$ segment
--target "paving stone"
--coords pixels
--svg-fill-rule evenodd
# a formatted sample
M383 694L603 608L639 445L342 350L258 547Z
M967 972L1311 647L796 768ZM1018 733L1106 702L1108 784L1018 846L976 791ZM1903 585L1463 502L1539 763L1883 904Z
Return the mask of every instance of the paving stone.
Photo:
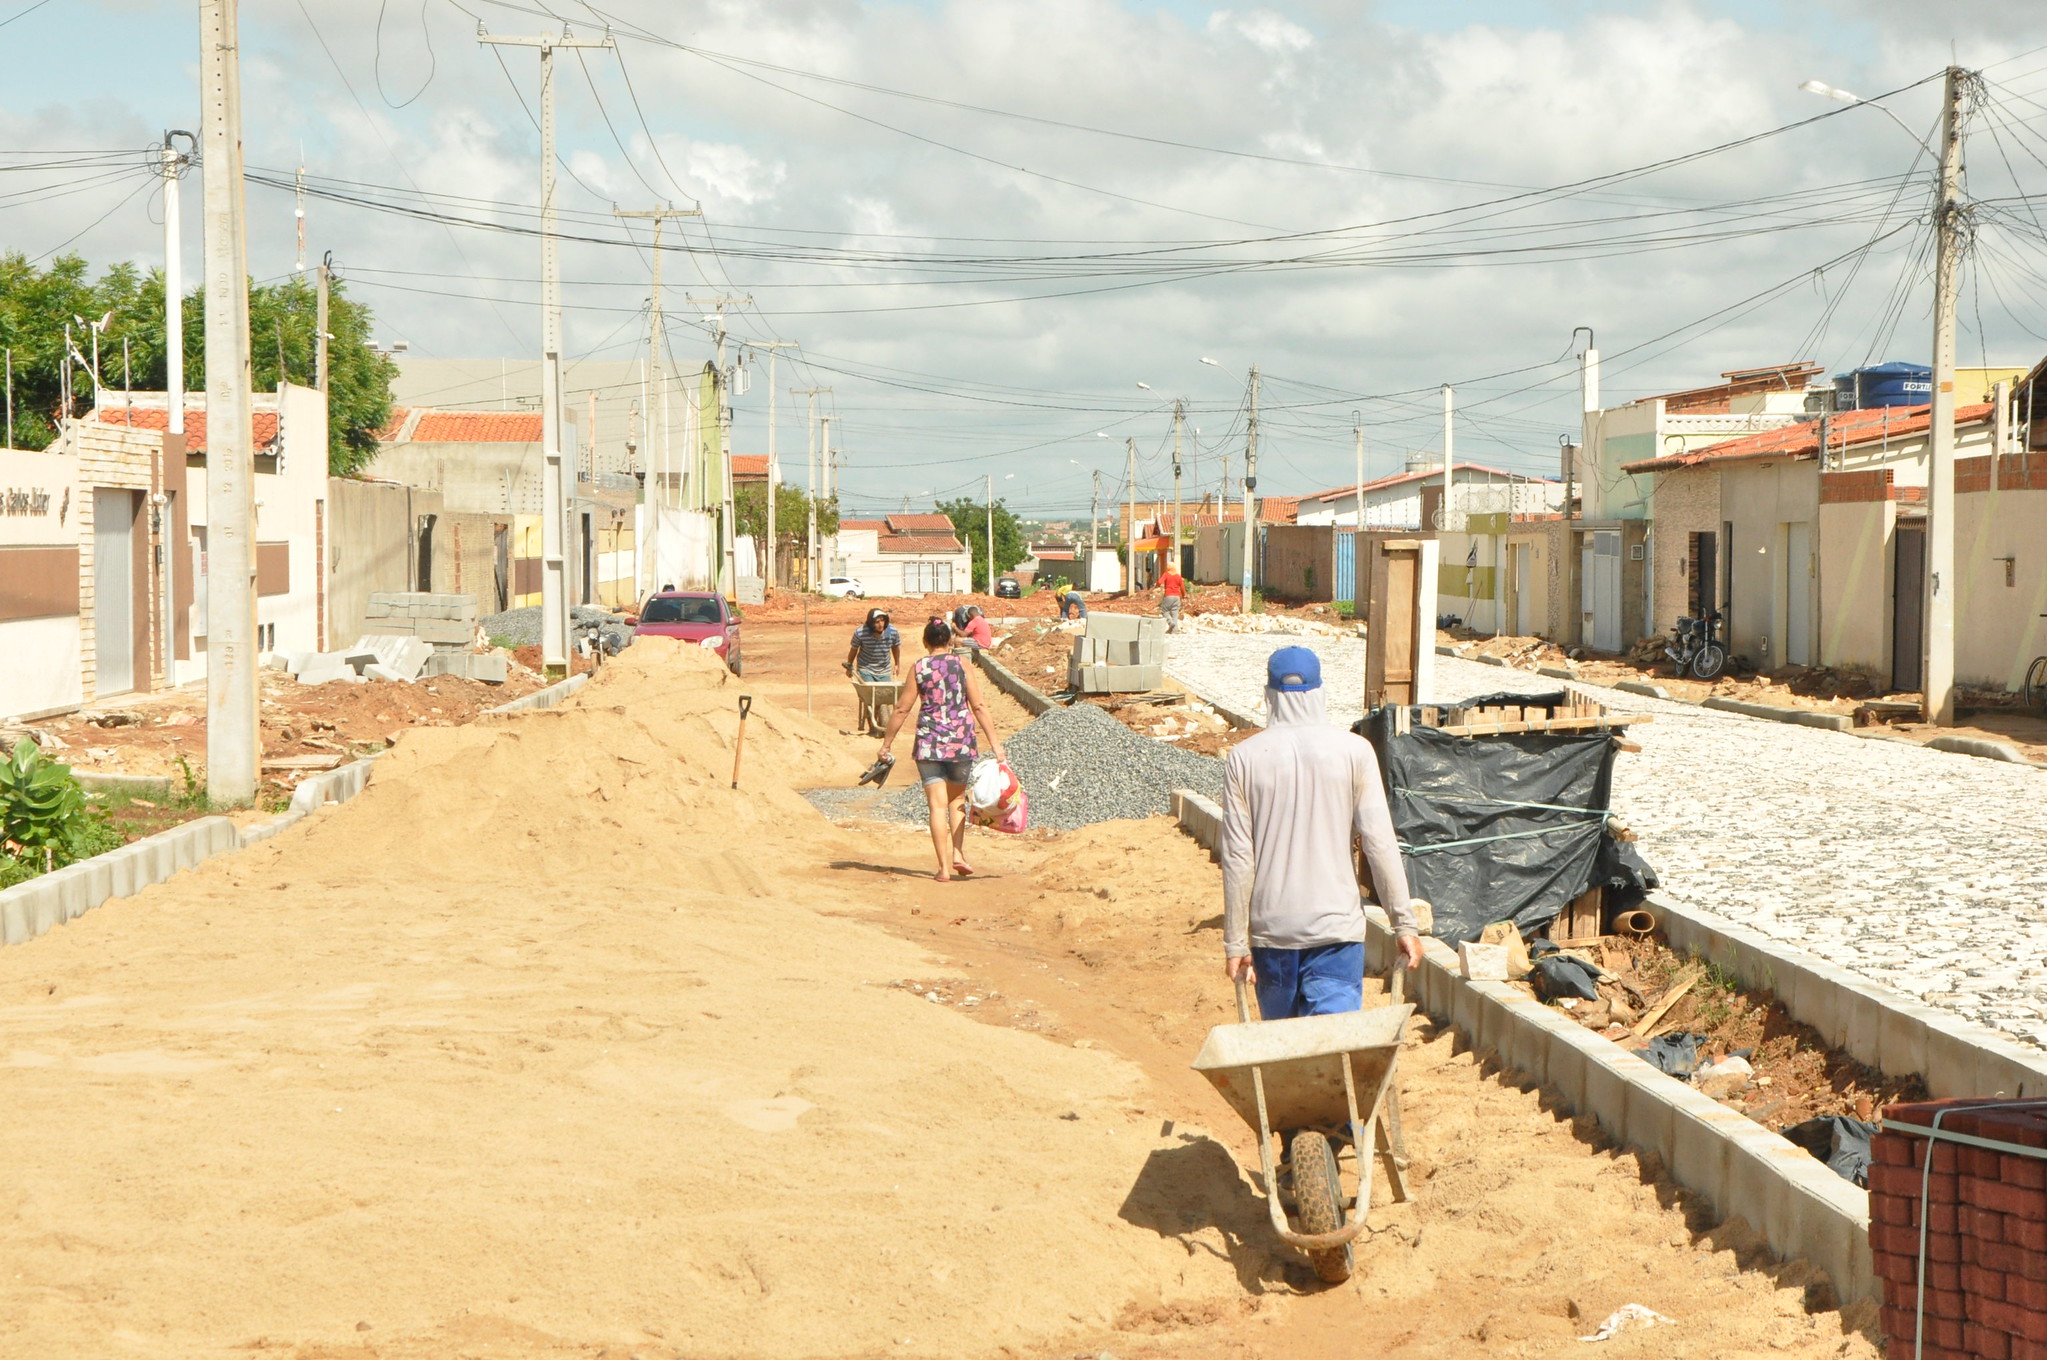
M1653 715L1655 722L1629 732L1643 750L1617 760L1613 799L1664 881L1659 894L1676 904L1711 911L1936 1008L2001 1030L2035 1049L2047 1046L2047 815L2047 775L2026 765L1963 757L1906 743L1861 741L1819 728L1769 721L1587 685L1570 686L1614 708ZM1167 638L1168 675L1193 689L1263 720L1264 659L1279 645L1308 645L1321 657L1331 723L1346 727L1362 713L1364 644L1347 637L1271 638L1188 632ZM1449 701L1485 693L1554 691L1564 681L1438 655L1433 700Z

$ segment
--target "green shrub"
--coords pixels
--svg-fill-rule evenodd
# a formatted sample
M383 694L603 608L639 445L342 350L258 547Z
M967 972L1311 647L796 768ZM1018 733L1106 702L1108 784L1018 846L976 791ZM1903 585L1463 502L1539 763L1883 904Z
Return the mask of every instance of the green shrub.
M1354 620L1356 616L1356 606L1354 601L1337 601L1333 606L1338 616L1345 620Z
M39 873L121 845L120 833L90 805L69 766L45 758L33 741L23 738L5 761L0 761L0 842L16 861Z

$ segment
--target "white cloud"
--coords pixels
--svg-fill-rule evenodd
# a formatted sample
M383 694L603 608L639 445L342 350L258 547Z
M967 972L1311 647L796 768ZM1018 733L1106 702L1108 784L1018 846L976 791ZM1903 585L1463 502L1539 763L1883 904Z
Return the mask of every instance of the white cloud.
M1709 0L1589 7L1548 25L1393 27L1375 6L1293 0L1184 18L1150 0L951 0L869 7L842 0L613 0L625 19L707 50L932 97L928 103L635 41L558 64L562 154L590 192L564 177L564 204L579 235L607 235L611 205L700 196L723 257L689 256L676 285L753 291L779 333L826 357L807 378L834 388L855 493L882 497L901 484L871 465L923 461L978 478L975 457L1075 432L1086 440L1024 456L1032 485L1086 496L1065 459L1100 457L1113 480L1127 432L1149 453L1167 428L1161 415L1136 417L1136 380L1193 400L1210 444L1228 430L1246 367L1267 372L1269 488L1332 484L1349 475L1349 410L1362 405L1375 460L1434 442L1432 396L1354 403L1331 394L1397 393L1537 365L1562 353L1573 325L1596 325L1615 395L1688 386L1742 363L1792 357L1825 305L1809 285L1767 309L1725 316L1669 352L1621 353L1788 278L1869 237L1860 201L1824 202L1821 187L1899 173L1912 150L1887 119L1865 110L1552 207L1486 218L1485 231L1517 226L1520 255L1340 266L1327 253L1360 241L1324 238L1281 250L1315 266L1161 278L1104 262L1112 251L1375 223L1373 245L1414 255L1488 243L1447 233L1441 213L1528 186L1559 184L1695 150L1830 111L1794 87L1809 75L1875 94L1945 65L1951 37L1970 64L2047 44L2047 20L2002 4L1786 3L1780 24L1746 27ZM431 60L416 18L386 22L380 87L372 28L352 0L306 0L351 95L294 5L244 13L250 163L292 166L302 140L314 174L530 207L537 195L536 62L531 50L484 51L459 12L430 6ZM538 251L530 236L460 228L318 200L310 209L314 248L332 248L386 332L435 354L522 354L538 332L528 280ZM60 65L25 69L0 97L0 135L12 147L134 146L195 118L196 41L183 10L82 0L71 8L169 52L140 83L82 105ZM1466 383L1471 456L1544 471L1571 416L1570 382L1516 394L1554 369ZM155 257L147 194L92 226L126 188L114 187L0 208L0 243L36 254L74 234L92 258ZM629 345L647 280L640 254L571 242L563 250L571 346ZM1887 252L1866 268L1811 356L1831 365L1924 352L1918 299L1888 339L1875 325L1903 258ZM1543 257L1542 223L1599 242L1660 230L1782 226L1795 213L1840 223L1592 259ZM252 269L265 277L289 263L289 200L250 188ZM2002 316L1987 286L1982 306L1993 360L2039 348ZM1815 203L1682 219L1669 213L1798 190ZM791 259L856 234L862 251L900 248L901 261ZM2047 52L1992 72L2047 102ZM1909 123L1931 122L1935 95L1925 86L1892 101ZM2012 103L2040 132L2005 131L2047 160L2047 114ZM2017 267L1983 259L2034 329ZM1212 146L1353 168L1333 170L1164 145ZM533 27L508 10L488 17L494 32ZM1105 137L1055 123L1117 129L1157 141ZM195 270L197 183L186 194ZM987 115L958 105L1007 109L1045 122ZM905 387L854 377L872 364ZM1972 174L2003 174L1980 150Z

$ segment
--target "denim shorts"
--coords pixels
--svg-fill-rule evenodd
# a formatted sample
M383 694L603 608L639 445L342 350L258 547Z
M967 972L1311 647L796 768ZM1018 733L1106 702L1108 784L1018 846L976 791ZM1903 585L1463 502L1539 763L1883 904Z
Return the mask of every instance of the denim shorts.
M951 784L964 785L970 782L974 757L967 756L948 760L928 760L918 759L916 763L921 784L928 785L941 782Z

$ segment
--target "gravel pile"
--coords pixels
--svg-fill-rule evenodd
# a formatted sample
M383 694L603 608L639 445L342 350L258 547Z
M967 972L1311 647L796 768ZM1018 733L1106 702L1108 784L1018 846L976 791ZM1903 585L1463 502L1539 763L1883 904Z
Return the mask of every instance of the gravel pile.
M539 606L527 606L508 610L482 618L479 623L487 638L515 647L541 644L541 610ZM630 644L632 630L622 622L621 616L603 608L578 605L571 607L572 630L578 626L591 626L614 641L613 652Z
M1096 706L1079 704L1069 708L1055 708L1027 725L1005 743L1007 757L1029 796L1031 826L1066 831L1097 822L1169 814L1171 790L1185 787L1220 801L1224 763L1136 733ZM923 793L915 784L915 764L904 755L886 793L876 799L867 789L858 791L870 802L844 796L840 790L814 790L811 800L829 813L856 813L881 819L920 822L927 816Z

